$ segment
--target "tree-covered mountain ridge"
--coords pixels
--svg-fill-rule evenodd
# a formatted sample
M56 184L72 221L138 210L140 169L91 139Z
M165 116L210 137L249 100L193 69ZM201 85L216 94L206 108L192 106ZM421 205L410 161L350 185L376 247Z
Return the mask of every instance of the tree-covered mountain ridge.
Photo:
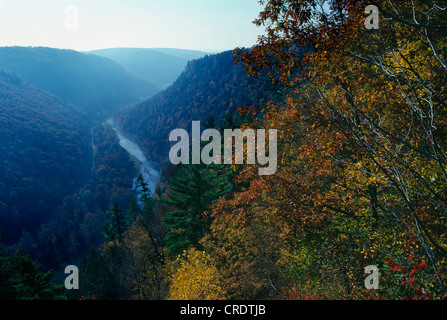
M15 73L28 82L59 97L64 100L80 107L93 117L99 116L103 118L111 115L117 110L123 106L143 101L160 90L145 80L132 74L117 63L107 58L66 49L58 49L43 47L0 47L0 69Z
M146 153L149 159L159 166L167 164L170 143L168 139L170 131L179 128L190 130L192 121L199 121L206 122L211 116L218 122L226 112L234 112L239 108L245 106L262 105L268 102L275 93L275 87L270 84L268 85L259 79L248 77L240 65L236 65L232 51L228 51L217 54L209 55L195 60L189 61L184 71L171 86L142 103L118 112L115 117L115 122L123 131L136 138Z

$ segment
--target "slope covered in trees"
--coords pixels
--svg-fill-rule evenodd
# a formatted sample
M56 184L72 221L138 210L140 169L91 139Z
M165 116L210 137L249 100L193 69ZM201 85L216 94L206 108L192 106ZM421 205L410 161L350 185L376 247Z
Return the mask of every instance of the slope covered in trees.
M447 295L447 209L446 81L447 74L446 1L375 1L381 17L379 31L365 28L365 0L317 1L313 0L281 1L263 1L265 8L256 23L267 28L266 36L261 37L257 46L248 51L236 50L236 60L251 77L268 75L285 89L281 102L274 101L254 118L243 118L242 128L278 129L278 171L272 176L259 176L255 165L229 166L222 169L235 173L232 188L206 202L206 209L201 207L199 182L207 177L214 182L212 166L206 167L210 174L197 174L198 168L169 168L167 189L150 198L146 213L156 221L157 230L131 224L119 241L105 243L102 252L93 252L83 269L91 276L99 261L117 276L113 281L103 278L85 294L92 294L113 283L120 291L114 291L115 297L186 299L446 299ZM175 125L183 118L186 125L202 116L194 107L194 102L214 100L200 94L194 99L181 101L190 108L177 107L181 102L163 106L163 94L120 116L121 125L127 129L140 122L129 119L131 111L143 122L133 133L142 141L146 137L156 139L164 122ZM366 266L375 266L379 271L379 287L371 291L365 286ZM301 59L298 47L313 48ZM256 112L256 108L240 108L241 115ZM147 140L145 144L149 151L162 152ZM217 97L226 90L224 84L212 93ZM207 115L212 115L217 102L208 106ZM202 214L191 214L194 202ZM183 252L176 256L169 256L169 248L176 253ZM195 67L193 62L182 77ZM173 92L180 81L166 92ZM157 115L155 106L165 114ZM188 92L188 86L183 86L181 92Z
M89 54L85 54L71 50L66 50L38 47L1 47L0 52L0 68L17 74L26 81L65 100L86 110L89 114L94 116L101 115L105 117L112 115L114 111L125 105L143 101L158 91L155 87L144 80L131 74L118 64L110 59Z
M50 282L53 275L53 271L42 273L40 269L41 265L20 251L11 254L5 251L2 245L3 232L0 232L0 300L45 300L63 298L63 288L62 284L53 285Z
M376 2L381 18L379 31L365 28L365 1L325 1L328 8L319 7L316 1L285 2L283 6L274 1L268 1L257 23L267 26L267 36L249 53L236 52L248 73L254 76L266 68L273 70L272 75L292 90L286 98L284 107L272 106L262 125L280 130L278 173L264 180L248 170L240 179L251 182L248 192L234 195L233 201L223 201L212 211L216 219L210 239L210 256L216 255L225 279L241 272L246 280L257 279L258 288L250 281L241 281L237 288L228 280L229 294L236 298L243 289L249 294L264 294L267 288L273 296L279 293L291 298L333 298L441 299L446 297L446 176L445 80L446 76L445 1ZM380 285L378 290L369 291L365 287L365 266L374 265L380 270ZM293 47L298 43L315 48L306 57L306 73L295 73L300 62L294 55ZM231 268L221 262L226 257L233 257L247 247L254 251L243 259L247 268ZM248 240L229 249L228 241L232 241L225 232L230 226L240 236ZM249 267L253 260L255 266L265 265L265 255L270 256L271 268ZM288 282L288 290L275 292ZM271 283L270 289L261 283ZM264 231L257 237L259 228Z
M86 182L90 172L91 158L90 131L87 116L82 110L65 102L51 94L41 90L27 83L15 75L5 72L0 72L0 163L2 168L0 172L0 225L5 231L5 241L18 240L21 229L36 230L40 222L45 220L58 202L66 195L74 191Z
M191 129L191 121L197 121L206 122L211 116L219 120L226 111L234 112L238 107L244 106L249 107L253 105L266 103L275 93L275 86L265 84L262 79L248 78L240 66L235 65L232 52L228 51L189 62L185 70L172 86L143 103L134 107L118 113L116 117L116 124L128 133L136 138L147 154L150 160L159 163L166 163L168 157L170 145L169 140L169 132L177 128Z
M135 196L132 190L132 181L138 171L134 163L127 153L119 144L115 132L107 125L98 125L93 128L92 137L95 147L94 164L91 175L84 185L75 192L68 195L55 207L47 221L41 220L36 233L24 232L16 246L36 259L47 268L57 268L61 265L78 264L84 255L88 254L91 248L97 248L104 240L105 234L103 228L105 223L113 214L112 206L115 202L122 207L126 207Z
M164 92L142 104L119 114L116 121L142 143L152 160L162 163L168 155L168 131L183 127L188 129L192 120L203 120L208 127L278 129L278 169L272 176L259 176L258 165L196 165L168 166L164 172L166 185L151 196L141 180L141 204L119 186L127 180L115 179L112 167L97 167L97 174L105 183L65 201L66 214L81 195L86 202L73 213L90 212L85 216L86 230L102 215L99 208L110 207L105 225L106 238L100 249L93 249L80 266L82 276L79 291L70 292L70 298L136 299L447 299L447 184L446 105L447 51L446 1L375 1L381 17L379 31L365 28L365 0L309 0L283 1L263 1L265 7L255 24L267 27L267 33L252 50L235 50L236 67L229 52L191 62L178 81ZM369 265L378 269L379 284L375 290L365 286L365 270ZM77 248L76 234L61 233L61 239L70 237L73 251ZM53 238L42 229L42 239L51 247ZM3 254L1 260L15 259L31 264L21 256L8 258ZM47 276L31 271L42 282L47 284ZM113 194L107 194L107 183L114 183ZM106 195L107 202L100 205L94 201ZM236 108L241 116L236 122L234 114ZM122 175L127 177L132 170L123 170ZM276 96L265 90L274 87ZM0 268L0 276L4 277L6 268ZM266 83L267 74L275 86Z
M93 210L108 210L110 191L127 172L128 157L118 144L111 155L111 144L117 143L113 131L106 134L98 134L99 128L92 129L96 122L110 116L120 107L146 99L158 90L146 81L132 74L113 61L99 56L85 54L70 50L34 47L0 47L0 68L6 69L0 74L0 165L0 230L5 230L4 243L22 248L48 267L65 260L70 256L78 256L85 247L90 248L89 239L96 243L102 239L101 226L87 231L89 235L81 232L79 227L86 212L75 215L76 210L84 210L88 200ZM84 190L96 192L96 188L101 189L87 200L82 196L70 202L69 198ZM117 153L122 157L119 163L114 163ZM114 178L103 181L108 174L115 174ZM67 231L66 226L72 226L72 232ZM124 189L131 189L131 182ZM112 170L105 175L106 168ZM105 143L108 148L100 148ZM92 156L92 147L96 152ZM98 163L104 167L97 168Z

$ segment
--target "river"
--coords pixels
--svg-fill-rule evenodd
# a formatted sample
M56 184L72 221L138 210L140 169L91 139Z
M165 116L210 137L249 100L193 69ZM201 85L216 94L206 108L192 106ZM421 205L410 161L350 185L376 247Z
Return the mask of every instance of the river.
M159 172L153 167L144 154L144 153L138 144L125 136L122 133L116 126L114 122L113 118L109 118L106 122L116 133L119 140L119 145L123 148L134 158L138 161L139 165L139 172L143 177L144 181L148 184L151 194L155 193L155 186L158 180L159 176ZM133 189L138 191L136 184L138 176L133 179Z

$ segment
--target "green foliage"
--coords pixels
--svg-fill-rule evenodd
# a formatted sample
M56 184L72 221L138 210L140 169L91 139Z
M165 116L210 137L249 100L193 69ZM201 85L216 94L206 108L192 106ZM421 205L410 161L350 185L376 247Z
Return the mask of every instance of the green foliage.
M3 227L8 226L5 241L9 242L17 241L22 229L26 229L30 232L36 231L38 225L50 216L52 211L62 200L64 196L73 192L88 179L91 164L90 135L86 116L80 109L61 100L47 92L41 90L25 82L17 76L1 70L0 75L0 150L0 223Z
M51 285L50 281L53 275L53 271L49 271L45 273L40 271L41 265L36 261L32 259L21 251L9 254L0 249L0 300L27 300L50 299L55 299L62 291L60 287ZM0 236L0 247L1 245L1 235Z
M75 194L64 198L61 204L53 210L51 218L40 226L39 233L23 232L18 247L35 258L47 268L55 268L62 264L68 265L76 257L87 255L92 247L98 248L104 241L104 234L102 227L106 221L110 219L110 213L106 213L116 201L123 209L135 195L131 189L133 180L138 171L134 163L129 157L127 153L119 144L115 132L109 127L98 125L92 131L93 141L95 148L94 166L92 176L82 188ZM131 217L125 218L132 221Z
M111 218L105 224L103 228L106 236L106 241L114 241L116 240L121 241L124 233L126 230L128 223L122 209L117 202L114 202L110 208L111 214Z
M209 217L206 213L210 205L222 197L229 194L232 190L232 185L229 179L229 171L222 166L218 165L187 165L181 167L174 178L169 181L169 190L167 199L162 200L167 204L171 205L174 209L168 212L163 220L166 224L169 231L166 238L166 243L169 254L176 255L191 247L198 247L199 241L205 234L208 230L211 222Z
M146 197L144 201L136 202L136 198L131 199L126 211L133 218L128 220L124 231L119 238L116 231L102 246L100 250L92 249L89 255L84 259L80 269L82 274L79 291L71 293L70 299L164 299L167 294L165 275L166 250L163 242L165 235L160 219L161 208L166 205L151 197ZM112 212L123 214L119 206L113 205ZM113 217L109 223L113 225Z
M247 77L242 68L235 65L231 50L217 54L209 55L197 60L190 61L184 71L173 85L140 105L118 112L116 116L116 122L118 126L136 138L147 154L150 161L162 165L168 164L168 158L170 143L168 139L170 131L176 128L183 128L189 130L192 121L201 120L205 123L208 118L221 119L225 112L233 113L241 106L249 107L253 105L266 104L278 88L265 81Z

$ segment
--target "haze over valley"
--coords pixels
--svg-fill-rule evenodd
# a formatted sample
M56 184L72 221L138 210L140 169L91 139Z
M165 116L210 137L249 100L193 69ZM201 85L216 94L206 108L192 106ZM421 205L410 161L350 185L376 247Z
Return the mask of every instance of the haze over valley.
M373 4L352 0L114 0L102 1L80 0L0 0L0 300L219 300L199 309L187 302L160 304L141 305L147 310L171 318L180 315L250 314L284 319L276 309L298 311L292 300L447 300L447 0L377 0ZM227 301L260 301L249 305ZM271 307L269 300L285 301Z
M0 199L0 222L3 227L5 244L22 249L48 267L55 268L61 263L80 258L103 241L103 225L107 219L109 207L116 201L124 208L138 189L135 184L139 174L143 175L153 194L161 172L167 165L170 144L168 140L169 132L176 128L190 129L192 119L224 118L226 112L235 112L237 107L267 101L272 90L259 87L256 81L247 77L240 66L235 66L232 51L209 55L199 51L163 48L159 49L117 48L86 52L39 47L2 47L0 51L0 64L2 84L0 91L4 98L0 103L3 124L0 129L3 166Z

